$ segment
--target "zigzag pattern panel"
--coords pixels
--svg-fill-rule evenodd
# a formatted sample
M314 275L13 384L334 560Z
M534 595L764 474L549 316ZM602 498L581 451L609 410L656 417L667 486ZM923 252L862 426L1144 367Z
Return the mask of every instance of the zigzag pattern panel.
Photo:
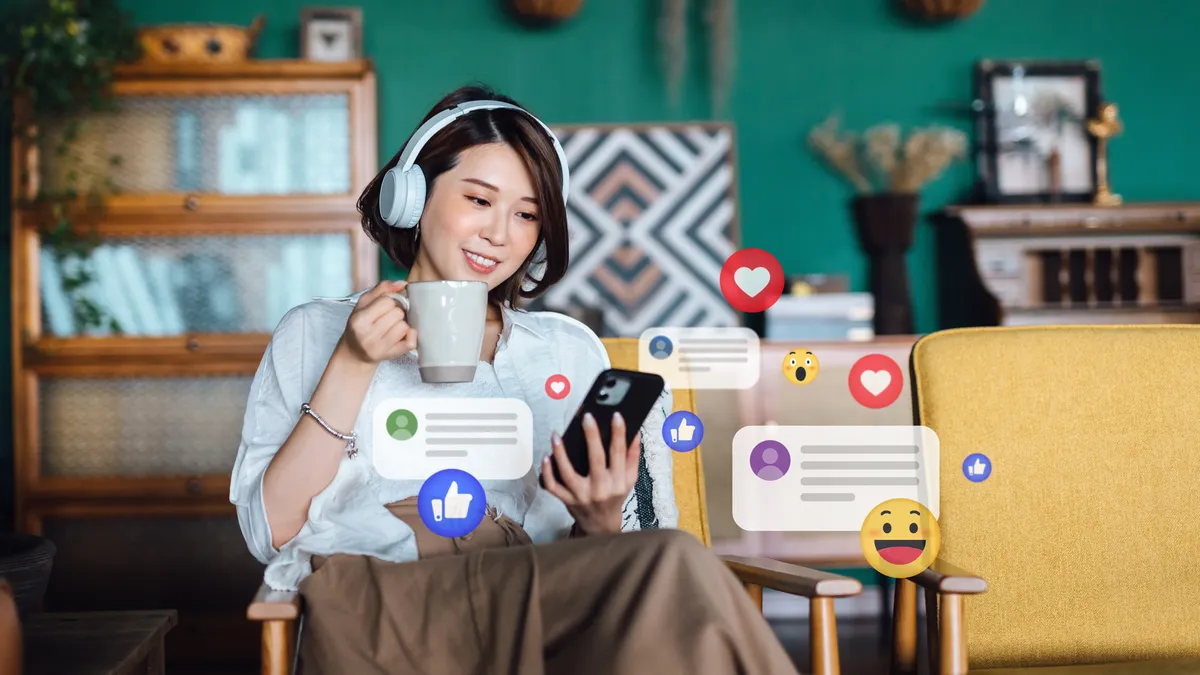
M605 336L638 336L644 329L659 325L694 326L734 326L740 318L719 293L719 273L724 260L736 250L736 194L732 127L721 124L581 126L555 128L568 158L573 186L568 206L571 261L566 277L530 306L536 308L603 310Z

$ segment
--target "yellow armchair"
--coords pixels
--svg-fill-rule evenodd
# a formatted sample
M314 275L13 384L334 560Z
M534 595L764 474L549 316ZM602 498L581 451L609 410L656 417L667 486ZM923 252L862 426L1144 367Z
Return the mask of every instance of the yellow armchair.
M861 583L854 579L772 560L731 556L724 556L727 566L742 582L761 610L763 589L768 588L808 598L810 602L811 670L812 675L837 675L840 669L833 601L835 597L854 596L862 591ZM287 675L295 672L297 655L296 641L303 615L301 596L297 593L274 591L263 585L246 611L249 619L262 622L262 671L264 675ZM707 517L700 447L690 452L673 452L673 483L679 516L678 528L693 534L707 546L711 545ZM637 370L638 340L630 338L604 339L613 368ZM692 390L674 390L674 410L696 410Z
M940 440L940 504L941 550L938 563L924 574L897 584L892 673L905 674L916 671L916 588L924 588L930 639L931 673L1002 672L991 669L1059 666L1036 673L1200 673L1200 584L1196 583L1200 536L1200 326L1156 325L1148 326L1061 326L958 329L931 334L915 344L910 362L916 421L935 430ZM975 483L963 476L963 459L978 451L988 456L994 468L987 480Z

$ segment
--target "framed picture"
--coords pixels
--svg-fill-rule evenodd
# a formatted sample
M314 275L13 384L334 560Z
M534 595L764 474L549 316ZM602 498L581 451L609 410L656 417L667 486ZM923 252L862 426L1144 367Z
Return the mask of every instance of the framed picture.
M600 335L634 337L653 326L740 326L743 318L724 300L719 287L720 270L726 258L737 250L740 237L734 128L730 124L701 122L652 122L567 125L551 125L566 152L572 175L570 200L567 204L571 266L561 281L529 304L531 309L555 309L565 312L599 310L603 326Z
M1099 63L1095 61L984 61L976 65L977 164L981 189L985 201L992 203L1091 202L1097 186L1096 139L1087 132L1087 120L1097 116L1101 100Z
M300 38L302 58L319 61L344 61L362 58L362 10L358 8L336 7L306 7L301 11L301 34Z

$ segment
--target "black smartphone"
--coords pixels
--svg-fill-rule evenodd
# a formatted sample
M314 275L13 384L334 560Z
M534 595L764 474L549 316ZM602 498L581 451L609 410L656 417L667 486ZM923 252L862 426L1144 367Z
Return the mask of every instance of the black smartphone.
M659 398L665 386L663 378L655 374L616 369L609 369L599 374L563 435L564 448L567 456L575 470L580 476L588 476L590 472L587 444L582 425L584 415L590 412L596 419L606 455L610 446L613 414L619 411L626 422L626 442L630 444ZM552 459L551 464L555 478L561 485L561 474L556 462Z

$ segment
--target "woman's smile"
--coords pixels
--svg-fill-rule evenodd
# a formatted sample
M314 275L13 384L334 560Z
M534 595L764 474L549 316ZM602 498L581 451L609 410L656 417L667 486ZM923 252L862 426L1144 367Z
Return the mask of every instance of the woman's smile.
M495 259L470 251L463 249L464 256L469 267L474 271L481 274L488 274L494 270L499 261Z

